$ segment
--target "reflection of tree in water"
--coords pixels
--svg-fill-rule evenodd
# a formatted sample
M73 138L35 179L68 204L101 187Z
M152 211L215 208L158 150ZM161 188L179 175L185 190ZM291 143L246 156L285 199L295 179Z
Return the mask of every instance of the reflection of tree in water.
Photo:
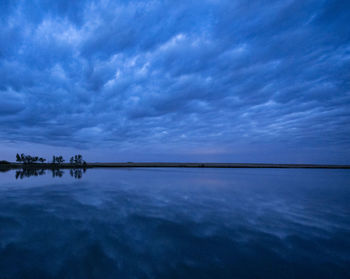
M21 179L25 178L23 177L40 176L46 174L45 170L43 169L24 169L16 171L16 176L15 174L16 179L20 178Z
M17 170L15 175L16 179L22 179L26 177L37 176L45 175L47 170L43 169L24 168L20 170ZM84 172L85 173L86 172L86 168L81 169L77 168L78 169L70 169L70 175L76 179L81 179ZM53 169L49 169L52 173L53 178L57 177L61 178L64 174L64 171L61 169L55 168Z
M82 169L70 169L70 175L76 179L81 179L83 174L84 173L86 172L86 168Z
M52 173L52 177L54 178L55 177L62 177L64 173L64 171L60 169L51 169Z

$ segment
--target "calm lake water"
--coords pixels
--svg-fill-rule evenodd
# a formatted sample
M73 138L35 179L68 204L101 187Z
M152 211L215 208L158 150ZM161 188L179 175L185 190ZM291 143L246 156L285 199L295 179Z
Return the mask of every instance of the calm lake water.
M0 278L216 278L350 278L350 170L256 169L91 169L85 173L71 176L67 169L64 174L52 176L51 172L41 176L26 177L14 171L0 173Z

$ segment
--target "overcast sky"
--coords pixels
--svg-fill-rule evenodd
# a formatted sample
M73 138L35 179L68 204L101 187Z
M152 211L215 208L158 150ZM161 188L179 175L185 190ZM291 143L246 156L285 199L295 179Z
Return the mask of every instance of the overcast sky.
M81 152L89 161L197 161L350 163L350 1L301 0L297 1L209 0L187 1L114 1L48 0L24 1L0 0L0 159L13 159L16 152L47 156L55 154L69 155Z

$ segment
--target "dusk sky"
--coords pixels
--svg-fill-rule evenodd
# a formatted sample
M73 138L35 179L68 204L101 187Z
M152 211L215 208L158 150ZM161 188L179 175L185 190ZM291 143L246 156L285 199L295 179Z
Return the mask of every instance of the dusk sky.
M28 1L0 0L0 159L14 160L16 152L42 156L82 154L89 161L184 161L302 163L350 163L350 1L301 0L297 1L206 0L196 1L96 1L90 0Z

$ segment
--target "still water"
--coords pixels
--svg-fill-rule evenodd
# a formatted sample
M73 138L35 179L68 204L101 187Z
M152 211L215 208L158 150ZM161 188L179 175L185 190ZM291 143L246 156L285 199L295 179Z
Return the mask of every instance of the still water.
M0 278L217 278L350 278L350 170L256 169L89 169L86 173L75 175L66 170L59 176L49 173L32 176L11 171L0 174Z

